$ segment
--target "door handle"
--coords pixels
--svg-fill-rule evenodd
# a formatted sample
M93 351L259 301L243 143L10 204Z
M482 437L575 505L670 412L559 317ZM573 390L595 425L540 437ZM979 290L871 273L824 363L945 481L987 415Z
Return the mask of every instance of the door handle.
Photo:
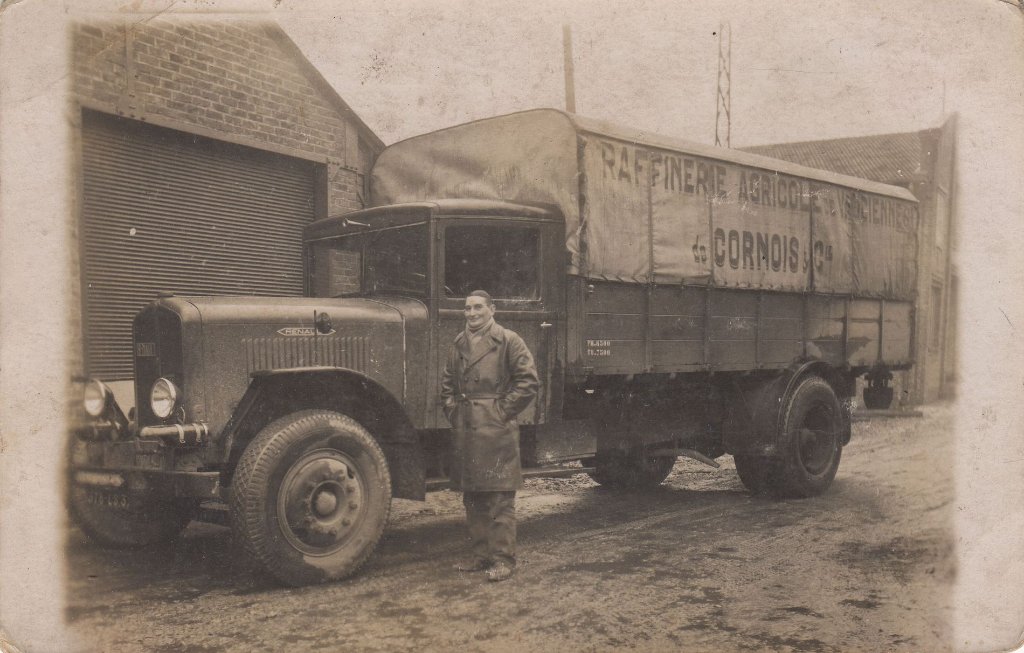
M542 322L540 325L541 328L549 328L553 326L553 324L545 321L546 322Z

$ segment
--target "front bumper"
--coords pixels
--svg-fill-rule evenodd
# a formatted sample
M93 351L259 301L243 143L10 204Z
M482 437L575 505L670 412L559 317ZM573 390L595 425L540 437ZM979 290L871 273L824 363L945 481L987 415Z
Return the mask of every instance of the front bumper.
M220 472L183 470L175 468L175 451L161 442L150 440L130 440L119 442L89 442L77 440L72 444L71 465L71 481L79 485L91 487L98 490L122 492L153 492L167 496L184 497L200 499L222 499Z
M85 418L74 428L70 451L70 481L77 485L108 493L133 493L152 492L166 496L211 499L221 499L220 471L202 471L206 457L209 432L204 423L160 425L139 428L129 421L111 395L101 416Z

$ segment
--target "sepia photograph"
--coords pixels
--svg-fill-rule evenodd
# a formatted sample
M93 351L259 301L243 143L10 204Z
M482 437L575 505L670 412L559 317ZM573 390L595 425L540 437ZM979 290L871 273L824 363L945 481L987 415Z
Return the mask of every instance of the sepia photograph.
M1024 2L1017 0L899 0L895 2L364 0L16 0L0 3L0 652L518 651L1006 652L1024 645L1024 300Z

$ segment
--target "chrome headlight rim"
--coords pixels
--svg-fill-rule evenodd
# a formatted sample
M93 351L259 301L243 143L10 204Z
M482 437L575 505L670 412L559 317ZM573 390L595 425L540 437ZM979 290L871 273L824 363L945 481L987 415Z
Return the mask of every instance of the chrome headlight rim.
M111 390L102 382L97 379L89 379L84 387L82 401L84 409L89 416L94 418L98 418L104 415L108 408L112 395Z
M169 379L165 377L161 377L155 381L151 387L150 394L150 407L154 415L160 419L167 419L172 416L179 406L181 395L176 385Z

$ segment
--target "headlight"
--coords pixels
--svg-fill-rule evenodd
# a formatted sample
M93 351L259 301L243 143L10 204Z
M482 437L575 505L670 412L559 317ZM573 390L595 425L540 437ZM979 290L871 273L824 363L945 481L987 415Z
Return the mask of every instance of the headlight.
M110 395L110 391L103 383L98 380L93 379L88 382L85 387L83 397L83 404L86 411L91 417L99 417L105 412Z
M153 384L150 395L150 404L153 412L159 419L165 419L171 415L177 406L179 397L178 389L171 381L165 378L160 378Z

